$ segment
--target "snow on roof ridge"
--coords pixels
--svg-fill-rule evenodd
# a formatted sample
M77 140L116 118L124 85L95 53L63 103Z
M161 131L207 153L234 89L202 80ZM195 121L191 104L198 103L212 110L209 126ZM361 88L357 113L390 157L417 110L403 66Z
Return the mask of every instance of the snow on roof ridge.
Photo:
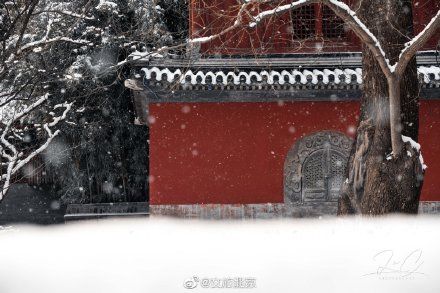
M330 83L339 84L344 81L347 84L355 83L362 84L362 68L330 69L303 69L300 71L296 69L278 71L274 70L248 71L250 72L242 71L237 72L233 71L205 71L200 70L196 71L188 70L183 72L179 69L172 71L168 68L150 67L152 68L141 68L146 80L156 79L158 82L164 79L168 82L178 81L182 84L189 83L194 84L205 84L209 83L226 85L231 82L236 85L243 83L250 85L254 78L258 83L264 80L269 84L273 84L277 83L281 85L288 84L306 84L311 83L315 85L319 83L328 84ZM423 82L428 84L433 80L440 81L440 66L418 66L418 74L423 77ZM207 82L207 77L211 78L211 82ZM333 76L333 81L330 81L330 76ZM155 78L151 75L155 72Z
M419 66L418 69L418 73L423 75L423 78L425 83L429 83L430 81L430 76L431 74L434 75L434 80L440 80L440 67L438 66Z

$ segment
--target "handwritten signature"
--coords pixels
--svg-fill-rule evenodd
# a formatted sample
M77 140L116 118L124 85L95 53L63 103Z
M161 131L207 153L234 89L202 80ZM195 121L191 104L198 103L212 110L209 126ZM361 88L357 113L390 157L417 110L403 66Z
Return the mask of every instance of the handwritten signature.
M373 260L378 264L377 270L371 273L366 274L362 276L372 276L374 275L381 279L388 280L400 280L413 279L417 275L426 275L419 271L424 262L422 259L422 250L416 249L408 254L401 258L395 257L393 250L384 250L379 252L373 256Z

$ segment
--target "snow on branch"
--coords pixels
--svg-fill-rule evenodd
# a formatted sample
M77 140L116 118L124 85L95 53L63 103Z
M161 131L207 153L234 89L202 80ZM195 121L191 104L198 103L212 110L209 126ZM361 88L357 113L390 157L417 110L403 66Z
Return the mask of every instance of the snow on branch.
M387 76L391 75L394 70L386 56L386 54L377 38L366 26L357 16L355 12L346 4L340 1L336 0L322 0L322 3L326 5L352 29L352 30L372 52L379 64L384 74Z
M18 146L14 145L7 137L12 132L14 138L18 140L18 144L23 143L23 137L15 134L12 126L45 102L48 98L50 94L45 94L37 99L35 102L28 106L22 111L12 116L12 118L8 120L1 131L0 142L0 154L3 159L1 163L2 172L0 178L0 201L8 191L13 176L36 156L45 150L56 136L60 133L59 129L54 131L51 128L56 126L60 121L64 120L71 109L73 103L64 103L56 105L52 108L57 109L64 108L64 109L60 116L52 117L52 121L39 125L46 131L47 137L41 145L31 152L26 154L22 151L18 151Z
M409 142L411 146L419 155L419 160L423 170L425 170L428 168L426 164L424 164L424 161L421 150L421 145L415 141L410 137L402 135L402 138L403 142ZM409 154L408 154L409 156L411 155Z
M45 94L38 99L33 103L22 111L12 116L12 118L7 121L3 129L2 128L2 133L0 137L0 144L1 142L0 148L1 156L9 160L9 161L13 161L15 157L18 157L18 152L15 146L6 139L6 135L8 135L14 122L19 121L23 117L39 106L48 99L49 95ZM7 153L10 152L11 154Z
M431 20L425 28L416 36L410 41L406 43L404 48L400 54L399 59L395 66L397 74L403 74L408 63L411 59L421 47L425 44L428 39L433 36L435 32L439 29L440 25L440 9L435 16Z
M50 37L52 30L52 24L56 21L49 17L45 30L41 32L43 35L41 39L32 41L21 45L21 42L26 34L23 31L21 36L15 38L15 40L10 42L9 47L15 42L16 50L9 53L9 55L5 63L11 63L19 55L24 51L29 49L36 48L33 50L40 50L42 49L37 47L42 46L56 42L67 42L75 44L82 45L91 43L90 41L83 39L75 39L65 36L60 36ZM63 11L63 14L74 16L81 16L68 11ZM44 13L42 11L38 13Z
M301 6L307 5L308 4L320 2L317 0L299 0L293 2L289 4L279 6L273 9L268 10L261 12L252 18L255 20L249 23L249 27L255 27L260 21L269 16L270 16L281 13L287 10L299 8Z
M96 19L92 16L87 16L83 14L78 14L70 11L60 10L49 9L47 10L43 10L33 13L33 15L36 15L44 13L52 13L65 15L77 18L88 20L94 20Z
M37 41L31 42L21 47L18 53L30 48L48 44L50 43L64 41L64 42L68 42L76 44L87 44L91 42L87 40L77 39L72 39L67 37L63 37L59 36L61 37L56 37L49 39L45 37L42 39Z
M152 57L157 56L161 53L169 50L174 49L185 47L187 45L191 45L205 43L216 39L241 26L245 25L243 19L244 14L248 12L247 9L249 6L254 5L257 1L261 3L261 0L250 0L242 4L235 18L234 24L230 26L218 33L209 36L190 39L186 43L180 44L173 46L164 46L158 49L153 52L136 52L130 55L130 60L126 59L118 63L116 66L120 66L124 65L130 61L140 60L140 59Z

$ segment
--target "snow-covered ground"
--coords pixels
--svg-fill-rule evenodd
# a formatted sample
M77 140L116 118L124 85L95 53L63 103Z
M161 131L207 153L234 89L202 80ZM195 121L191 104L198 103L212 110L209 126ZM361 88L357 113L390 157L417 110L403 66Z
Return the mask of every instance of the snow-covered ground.
M48 227L15 226L0 230L0 293L116 292L120 293L143 292L362 292L440 292L440 217L391 217L379 219L348 219L236 221L232 222L158 219L120 220L95 221ZM231 288L214 288L227 285Z

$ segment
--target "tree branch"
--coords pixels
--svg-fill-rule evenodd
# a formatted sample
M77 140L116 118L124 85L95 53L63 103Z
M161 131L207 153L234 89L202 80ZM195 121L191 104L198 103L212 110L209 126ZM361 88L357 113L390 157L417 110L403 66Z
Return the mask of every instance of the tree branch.
M336 0L321 0L321 2L333 10L335 14L343 20L361 40L370 50L373 54L378 62L385 76L390 77L393 70L379 41L376 37L357 16L355 12L346 4Z
M35 150L23 158L23 153L17 151L16 147L6 139L6 136L11 129L11 125L16 121L28 114L34 109L46 101L49 95L47 94L38 99L38 100L23 111L14 116L6 125L0 138L2 144L12 152L12 155L7 154L2 146L0 146L1 156L7 160L6 164L2 162L2 166L7 166L6 173L0 176L3 186L1 186L0 195L0 202L8 190L10 185L11 178L15 174L36 156L45 150L56 136L60 133L59 129L53 132L50 127L54 127L61 121L65 119L72 106L73 103L68 103L58 104L54 106L54 109L65 108L61 115L53 118L51 122L43 124L43 127L47 134L47 138L43 144Z
M50 10L41 10L33 13L32 15L36 15L44 13L53 13L65 15L77 18L88 20L95 20L95 18L93 17L87 16L82 14L78 14L70 11L66 11L51 9L53 10L48 9Z
M440 9L435 16L431 20L425 28L414 38L409 42L405 44L405 47L399 55L399 59L395 65L395 71L399 76L403 75L404 71L405 71L406 67L411 59L434 34L440 27Z

